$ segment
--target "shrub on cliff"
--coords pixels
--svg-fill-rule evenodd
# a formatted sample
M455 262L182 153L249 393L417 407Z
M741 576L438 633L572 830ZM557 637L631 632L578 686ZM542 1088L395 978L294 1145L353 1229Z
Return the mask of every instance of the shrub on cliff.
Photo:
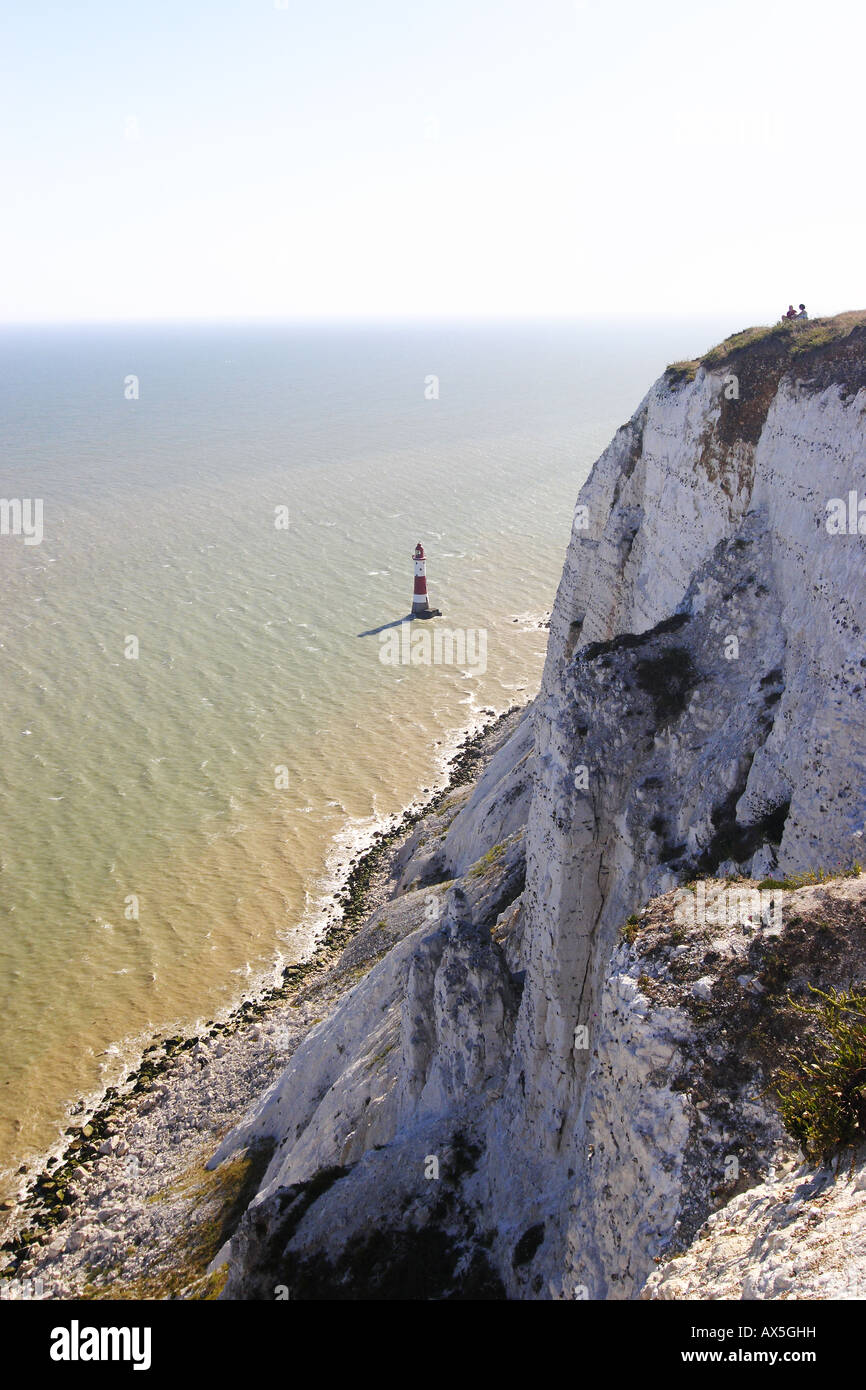
M853 1148L866 1138L866 986L861 985L844 992L833 990L825 992L810 986L811 1001L803 1003L790 1001L795 1009L810 1020L817 1035L817 1041L810 1055L801 1057L792 1067L779 1071L774 1080L773 1089L778 1096L784 1125L809 1158L827 1162L845 1148Z

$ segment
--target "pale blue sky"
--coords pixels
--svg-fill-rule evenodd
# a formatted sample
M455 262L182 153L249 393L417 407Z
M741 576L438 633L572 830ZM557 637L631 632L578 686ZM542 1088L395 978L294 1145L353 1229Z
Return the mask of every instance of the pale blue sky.
M368 0L150 0L145 3L8 1L0 7L0 183L2 187L0 320L100 319L489 317L726 312L739 322L772 320L794 299L816 313L861 307L866 207L861 151L865 24L860 1L742 0L668 4L607 0Z

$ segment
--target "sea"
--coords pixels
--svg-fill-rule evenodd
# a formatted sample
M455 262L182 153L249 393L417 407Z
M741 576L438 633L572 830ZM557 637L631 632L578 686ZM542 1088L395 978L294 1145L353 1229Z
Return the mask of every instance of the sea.
M37 325L0 327L0 1183L13 1187L15 1170L55 1143L75 1106L119 1079L154 1034L188 1029L217 1016L312 950L349 859L373 832L442 783L444 762L463 731L535 693L576 495L594 460L669 361L702 352L735 326L696 319L685 322ZM419 541L426 551L429 598L444 616L404 629L413 591L413 550ZM438 627L453 635L438 644L415 635Z

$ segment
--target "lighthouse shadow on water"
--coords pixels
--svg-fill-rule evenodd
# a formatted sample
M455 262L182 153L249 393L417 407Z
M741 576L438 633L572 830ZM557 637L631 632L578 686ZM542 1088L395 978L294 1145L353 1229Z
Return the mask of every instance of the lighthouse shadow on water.
M359 638L376 635L391 628L400 626L403 622L413 619L428 619L441 615L441 610L430 607L427 591L426 576L426 559L423 547L419 541L413 554L414 570L414 589L411 613L375 628L358 634Z

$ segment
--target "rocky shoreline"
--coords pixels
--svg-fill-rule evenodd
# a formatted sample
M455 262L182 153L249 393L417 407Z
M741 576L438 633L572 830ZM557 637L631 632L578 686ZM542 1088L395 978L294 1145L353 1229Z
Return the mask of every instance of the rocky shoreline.
M334 969L363 924L389 894L389 874L398 849L461 787L478 779L504 729L516 720L520 705L499 714L484 709L485 724L465 734L447 763L446 782L422 804L410 807L353 857L318 946L306 961L286 966L279 983L239 1002L224 1021L210 1020L201 1033L155 1038L121 1085L108 1087L97 1106L66 1132L67 1144L30 1174L16 1204L8 1211L0 1255L0 1287L44 1297L208 1297L214 1280L204 1270L255 1189L267 1154L249 1154L217 1175L205 1175L203 1163L246 1107L274 1081L299 1042L357 979L357 967L344 978Z

